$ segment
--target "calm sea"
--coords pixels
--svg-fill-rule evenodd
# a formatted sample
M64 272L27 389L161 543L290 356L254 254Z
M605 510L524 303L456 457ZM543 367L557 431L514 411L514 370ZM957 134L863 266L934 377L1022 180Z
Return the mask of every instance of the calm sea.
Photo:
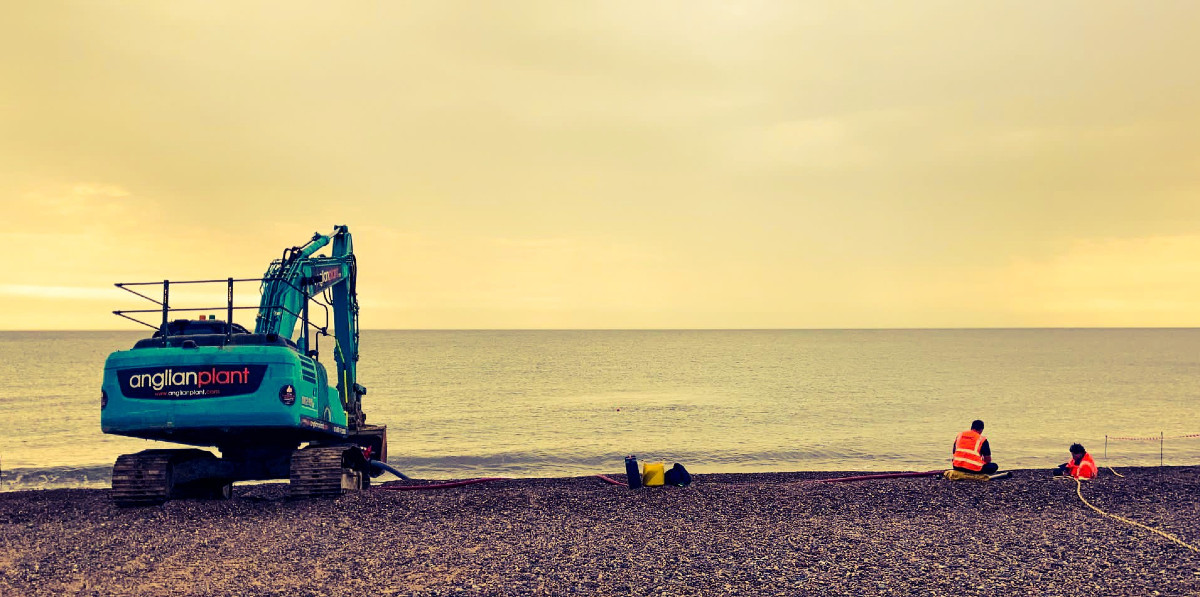
M683 463L694 472L826 470L926 470L947 465L952 437L977 417L985 421L996 461L1006 468L1050 467L1065 460L1069 443L1077 441L1114 466L1200 463L1200 438L1179 437L1200 433L1200 329L1014 329L1008 330L570 331L365 331L362 337L361 381L370 390L365 400L369 421L389 425L389 463L415 477L444 479L477 476L569 476L623 471L623 456ZM170 445L101 434L99 423L99 388L106 354L131 347L141 332L0 332L0 464L4 489L107 485L110 465L119 454Z

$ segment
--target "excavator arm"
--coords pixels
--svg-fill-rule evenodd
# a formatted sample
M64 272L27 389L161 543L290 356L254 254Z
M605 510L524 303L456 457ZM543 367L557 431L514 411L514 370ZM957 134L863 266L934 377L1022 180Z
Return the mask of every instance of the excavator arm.
M272 334L289 339L296 334L297 323L304 323L296 342L302 353L315 357L315 347L309 328L314 327L319 334L327 334L329 330L309 325L308 310L310 298L324 294L333 310L335 347L334 354L337 367L337 388L348 414L349 425L353 430L362 427L365 418L361 406L361 397L367 390L357 383L357 364L359 353L358 305L356 295L356 281L357 271L351 235L346 226L337 226L330 235L316 234L304 245L287 249L281 258L272 262L264 277L255 333ZM313 256L317 252L332 243L331 257Z

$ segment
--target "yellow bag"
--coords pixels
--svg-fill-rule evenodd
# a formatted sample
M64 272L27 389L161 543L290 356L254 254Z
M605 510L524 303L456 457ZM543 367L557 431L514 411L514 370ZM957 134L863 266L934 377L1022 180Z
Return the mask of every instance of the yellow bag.
M954 481L964 481L985 482L990 480L989 475L978 473L968 473L951 469L944 471L943 475L947 480Z
M660 486L664 486L665 467L663 462L655 462L653 463L644 463L642 475L642 484L647 487Z

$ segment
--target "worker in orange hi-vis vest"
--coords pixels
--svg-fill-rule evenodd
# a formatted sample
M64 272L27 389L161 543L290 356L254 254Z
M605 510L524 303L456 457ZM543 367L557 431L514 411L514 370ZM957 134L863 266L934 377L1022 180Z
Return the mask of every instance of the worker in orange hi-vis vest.
M1058 469L1053 473L1057 476L1064 475L1073 477L1079 479L1091 479L1096 477L1098 473L1098 469L1093 459L1081 444L1075 443L1070 446L1071 459L1066 463L1059 465Z
M953 469L961 472L990 475L998 471L998 465L991 460L991 453L987 438L982 435L984 424L982 420L974 420L971 425L971 429L957 434L952 450L953 457L952 464Z

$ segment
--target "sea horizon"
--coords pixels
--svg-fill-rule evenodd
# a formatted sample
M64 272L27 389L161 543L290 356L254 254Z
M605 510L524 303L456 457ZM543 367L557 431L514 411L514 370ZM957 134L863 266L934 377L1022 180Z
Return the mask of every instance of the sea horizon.
M806 470L925 470L946 464L950 440L974 419L983 419L998 463L1009 468L1051 467L1066 459L1066 446L1078 440L1107 464L1121 466L1155 465L1174 464L1200 463L1200 424L1192 404L1200 381L1200 331L1194 328L956 328L952 329L617 330L362 330L359 370L369 422L389 425L389 463L411 475L435 478L479 476L558 476L617 470L624 455L684 464L697 472L756 472ZM41 330L0 333L0 356L6 364L0 402L9 414L10 432L0 439L0 457L6 470L23 469L35 480L39 470L68 484L102 475L117 455L168 444L102 434L99 427L99 382L107 354L129 348L144 335L137 330Z

